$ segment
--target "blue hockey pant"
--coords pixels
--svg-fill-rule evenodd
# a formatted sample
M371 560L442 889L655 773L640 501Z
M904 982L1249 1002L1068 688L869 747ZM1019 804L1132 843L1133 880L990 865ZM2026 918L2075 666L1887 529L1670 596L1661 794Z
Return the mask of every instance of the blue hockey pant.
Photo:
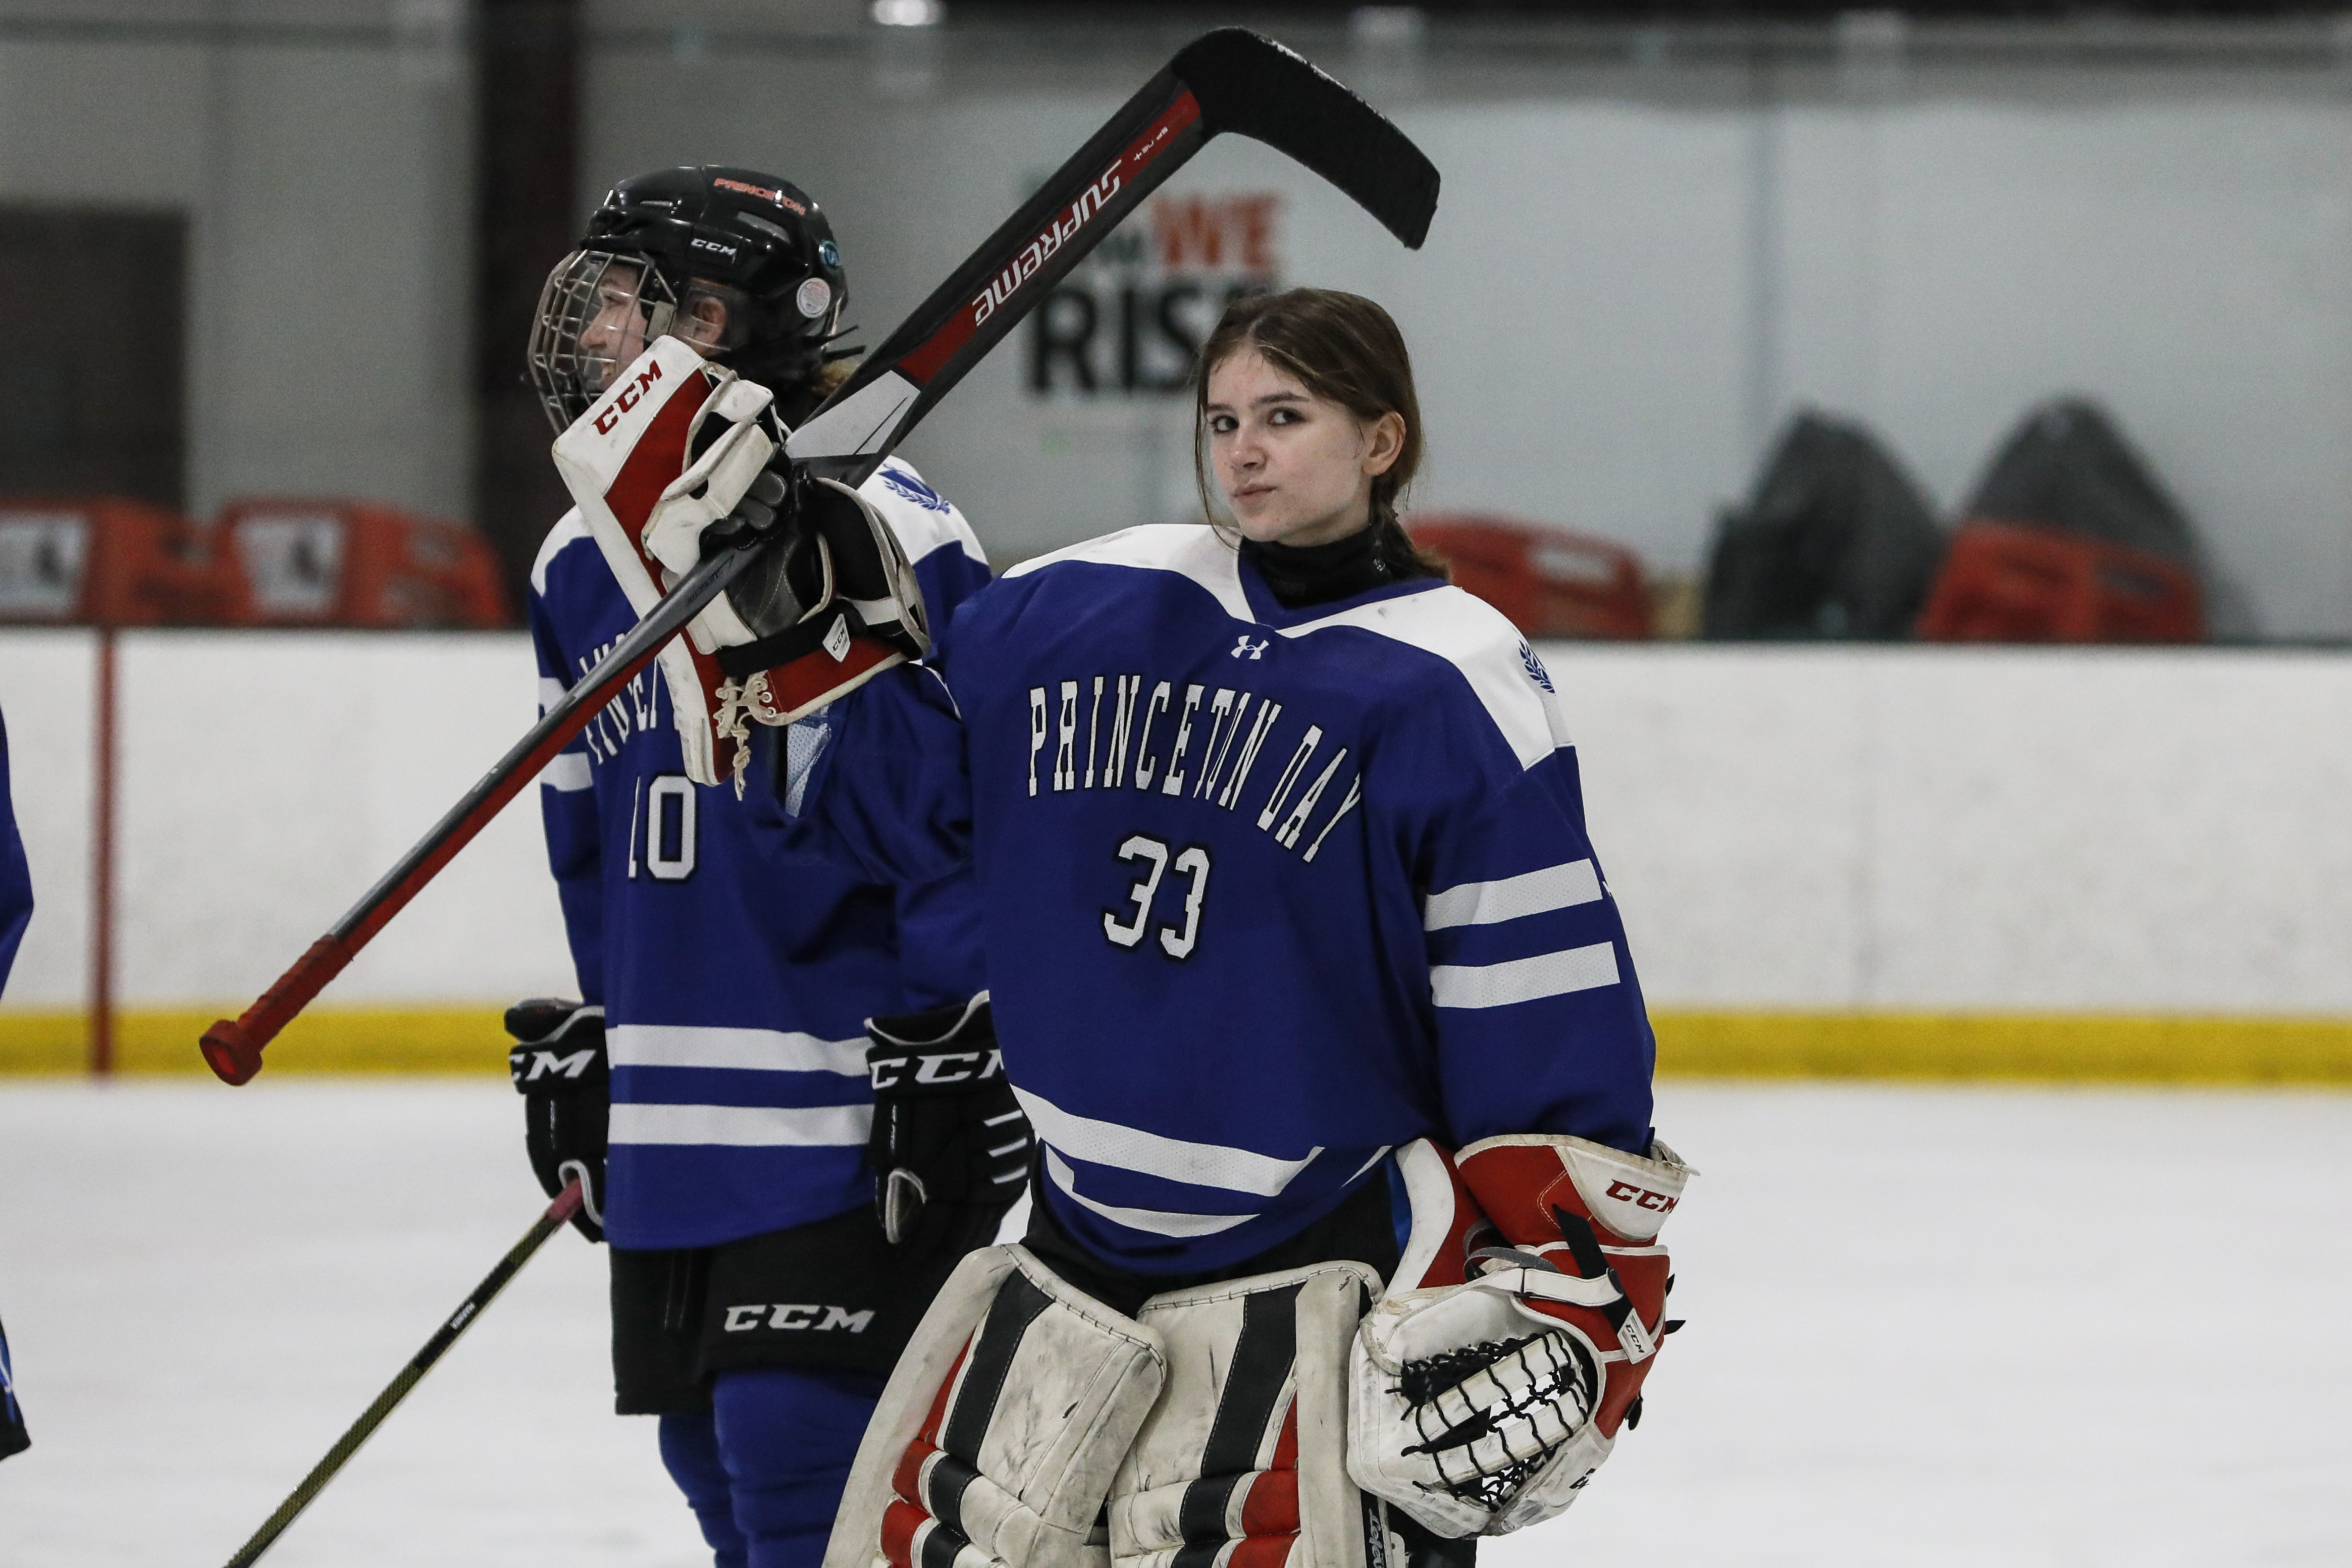
M879 1377L845 1372L762 1368L721 1372L715 1378L710 1413L660 1416L660 1449L666 1468L685 1494L720 1568L818 1568L856 1449L885 1382Z

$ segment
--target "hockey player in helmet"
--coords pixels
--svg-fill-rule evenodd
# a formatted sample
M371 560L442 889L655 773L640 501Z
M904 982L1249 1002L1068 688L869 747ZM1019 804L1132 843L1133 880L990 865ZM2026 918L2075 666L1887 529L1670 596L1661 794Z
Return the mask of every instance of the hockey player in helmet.
M592 216L580 247L555 267L543 290L530 351L531 378L559 433L656 338L670 334L778 395L780 414L795 422L821 399L824 366L846 355L832 352L846 299L846 282L829 222L807 195L780 178L746 170L707 166L662 170L619 183Z
M648 669L557 759L542 777L543 817L582 999L525 1003L509 1013L514 1079L527 1099L532 1165L550 1192L580 1174L610 1252L617 1409L660 1416L660 1450L723 1568L815 1568L850 1464L883 1378L944 1276L969 1247L988 1243L1026 1171L1026 1130L999 1073L950 1085L908 1064L929 1051L993 1061L969 877L904 888L865 881L778 847L783 821L770 794L693 781L670 687ZM572 425L653 341L667 334L775 393L775 416L793 423L815 406L836 363L846 284L828 220L805 193L776 176L735 167L664 169L615 185L547 282L530 348L530 374L558 432ZM615 571L575 510L552 529L534 563L530 605L543 687L551 700L636 621ZM988 578L979 543L959 512L896 459L859 492L897 537L927 599L944 615ZM877 1214L877 1169L893 1203Z

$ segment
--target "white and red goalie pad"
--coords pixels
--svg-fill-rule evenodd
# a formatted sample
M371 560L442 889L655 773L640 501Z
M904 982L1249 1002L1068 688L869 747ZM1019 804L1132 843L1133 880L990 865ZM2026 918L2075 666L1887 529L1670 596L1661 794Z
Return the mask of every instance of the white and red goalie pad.
M676 578L646 546L646 526L656 509L689 468L693 440L706 418L718 417L740 426L756 419L772 399L767 391L705 361L691 346L663 335L624 372L610 390L553 443L555 465L625 596L642 618ZM704 613L692 634L671 639L656 657L669 689L688 775L698 784L713 784L734 767L734 750L742 742L720 727L719 689L728 679L714 658ZM752 460L742 482L760 467Z
M969 1254L941 1289L897 1365L859 1448L824 1560L826 1568L1108 1568L1108 1543L1097 1526L1118 1468L1162 1388L1168 1363L1158 1334L1072 1289L1018 1246L1000 1246Z
M1368 1535L1380 1525L1345 1470L1347 1361L1357 1321L1382 1287L1378 1274L1360 1263L1335 1262L1152 1297L1140 1310L1139 1322L1159 1331L1168 1349L1168 1383L1113 1484L1108 1513L1110 1552L1115 1568L1171 1568L1180 1562L1227 1568L1366 1568Z
M1381 1283L1369 1266L1341 1261L1155 1296L1130 1320L1067 1285L1016 1245L971 1254L944 1288L893 1373L852 1469L824 1568L1174 1568L1179 1562L1226 1568L1371 1568L1367 1542L1391 1540L1386 1515L1357 1489L1346 1472L1347 1362L1357 1322Z

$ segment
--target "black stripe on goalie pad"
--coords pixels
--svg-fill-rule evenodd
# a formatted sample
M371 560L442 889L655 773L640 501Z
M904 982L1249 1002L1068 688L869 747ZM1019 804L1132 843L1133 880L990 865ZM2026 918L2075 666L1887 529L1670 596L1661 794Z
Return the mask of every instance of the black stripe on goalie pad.
M942 1521L927 1531L918 1553L919 1568L953 1568L958 1557L970 1543Z
M979 1472L971 1465L944 1451L929 1462L921 1488L925 1504L936 1521L962 1537L968 1535L962 1511L964 1496L980 1479Z
M1213 1568L1216 1552L1229 1541L1228 1510L1236 1488L1254 1478L1265 1466L1266 1450L1276 1441L1297 1352L1296 1305L1301 1284L1251 1294L1244 1299L1240 1336L1234 1345L1206 1445L1201 1454L1202 1477L1186 1487L1179 1510L1179 1528L1186 1548L1175 1559L1176 1568Z
M899 1460L927 1419L942 1384L954 1373L972 1334L980 1328L1003 1280L1018 1268L1010 1247L990 1247L968 1254L939 1291L895 1367L860 1444L824 1560L824 1568L869 1568L880 1556L878 1545L882 1517L894 1498L893 1478Z
M971 1351L938 1445L947 1453L970 1464L976 1461L1016 1356L1032 1325L1053 1303L1052 1297L1017 1271L1004 1278Z
M1168 1384L1112 1489L1110 1521L1114 1560L1150 1568L1212 1568L1239 1531L1242 1503L1276 1456L1286 1417L1296 1405L1300 1524L1288 1568L1365 1568L1361 1503L1345 1471L1345 1371L1354 1326L1381 1282L1374 1270L1357 1263L1335 1262L1151 1298L1138 1318L1165 1338L1169 1357Z
M883 1520L895 1497L893 1479L950 1381L940 1426L913 1489L928 1519L912 1542L913 1568L940 1568L968 1544L967 1567L990 1559L1017 1568L1101 1568L1102 1548L1087 1545L1118 1464L1160 1391L1166 1364L1158 1334L1066 1284L1020 1246L974 1252L950 1279L892 1376L858 1452L824 1560L826 1568L875 1568Z

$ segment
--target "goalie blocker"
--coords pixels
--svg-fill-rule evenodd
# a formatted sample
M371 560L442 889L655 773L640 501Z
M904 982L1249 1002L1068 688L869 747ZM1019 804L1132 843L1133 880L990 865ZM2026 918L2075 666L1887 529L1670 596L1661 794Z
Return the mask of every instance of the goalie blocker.
M1460 1167L1424 1140L1397 1152L1412 1226L1391 1280L1346 1258L1150 1296L1130 1318L1062 1279L1024 1246L973 1253L949 1280L900 1361L859 1450L824 1568L1466 1568L1474 1554L1465 1537L1501 1533L1559 1512L1606 1455L1662 1338L1665 1256L1654 1239L1689 1172L1660 1145L1645 1160L1566 1137L1526 1136L1473 1144Z
M560 473L631 605L643 616L711 550L756 546L762 553L657 657L677 713L688 776L706 785L730 773L740 794L749 751L745 718L780 726L817 710L893 666L923 656L931 642L921 593L902 544L872 502L847 485L793 470L782 455L783 428L772 413L772 395L670 337L661 337L619 375L613 389L558 437L551 449Z

